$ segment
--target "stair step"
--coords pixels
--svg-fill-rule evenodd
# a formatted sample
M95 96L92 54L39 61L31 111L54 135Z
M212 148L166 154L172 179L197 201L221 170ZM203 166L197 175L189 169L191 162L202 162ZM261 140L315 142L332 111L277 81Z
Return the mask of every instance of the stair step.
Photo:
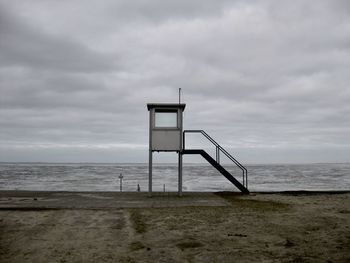
M247 188L241 184L238 180L233 177L231 173L229 173L226 169L210 156L207 152L202 149L187 149L182 151L182 154L199 154L204 158L214 167L224 176L242 192L242 193L249 194L249 192Z

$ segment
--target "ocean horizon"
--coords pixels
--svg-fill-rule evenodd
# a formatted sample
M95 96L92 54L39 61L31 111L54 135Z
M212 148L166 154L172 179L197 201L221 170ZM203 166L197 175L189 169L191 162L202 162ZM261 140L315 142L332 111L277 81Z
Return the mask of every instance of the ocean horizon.
M120 191L120 174L123 174L122 191L137 191L139 185L141 191L148 191L148 163L101 163L81 162L77 163L45 162L0 162L0 190L65 191ZM250 191L337 191L350 190L350 163L317 163L299 164L282 163L278 164L247 164L248 174L248 187ZM214 168L208 164L202 163L184 163L183 168L183 191L238 191L238 189L234 186ZM153 191L168 192L177 191L177 163L155 163L153 167ZM242 173L236 166L223 165L237 180L242 181Z

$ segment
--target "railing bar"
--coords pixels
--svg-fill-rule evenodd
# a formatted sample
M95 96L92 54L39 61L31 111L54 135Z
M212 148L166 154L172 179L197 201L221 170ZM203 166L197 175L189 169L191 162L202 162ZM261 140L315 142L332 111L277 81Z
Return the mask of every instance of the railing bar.
M236 162L234 163L238 166L242 166L241 167L246 170L246 168L230 154L224 149L220 146L219 145L220 150L230 159L234 162Z
M218 163L220 163L220 149L221 148L217 147L218 151L217 149L218 153Z
M231 161L235 163L237 167L238 167L242 170L243 174L242 176L243 178L243 184L247 189L248 187L248 181L247 177L248 172L246 168L230 154L223 148L219 145L219 148Z
M216 146L219 146L219 144L212 138L206 133L202 130L185 130L184 133L201 133L211 142Z
M216 146L219 146L219 144L209 136L207 134L203 133L202 133L204 136Z
M244 166L234 159L230 158L231 157L225 154L229 159L239 167L245 170L246 168Z
M226 154L224 155L228 155L226 156L229 157L233 159L234 160L239 163L233 156L226 151L223 147L219 146L219 147L221 150L222 151Z
M244 185L247 189L248 187L248 172L246 168L237 160L221 146L203 130L184 130L183 133L183 149L185 149L185 133L200 133L206 137L210 142L216 146L216 157L218 164L220 161L220 156L219 158L220 152L220 150L239 168L242 170L243 174L243 187Z
M243 186L245 186L245 175L243 170L243 176L242 174L243 180Z
M229 154L227 154L223 151L222 151L225 155L230 158L237 167L240 168L243 173L242 178L243 176L243 186L245 186L247 184L248 178L247 174L248 172L246 168L234 158ZM231 159L230 157L231 157L233 158ZM221 149L222 150L222 146Z
M214 144L217 146L220 146L215 140L208 135L205 131L201 130L201 133Z

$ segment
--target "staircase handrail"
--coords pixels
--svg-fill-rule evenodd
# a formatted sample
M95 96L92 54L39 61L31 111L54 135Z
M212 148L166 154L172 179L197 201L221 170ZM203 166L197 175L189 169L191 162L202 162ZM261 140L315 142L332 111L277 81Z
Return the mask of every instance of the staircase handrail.
M216 149L217 149L225 154L226 158L227 157L241 169L243 173L243 187L244 185L247 189L248 187L248 172L246 168L237 160L220 145L208 134L203 130L184 130L183 133L183 149L185 149L185 133L200 133L205 137L213 144L215 145ZM219 155L217 155L217 162L219 162Z

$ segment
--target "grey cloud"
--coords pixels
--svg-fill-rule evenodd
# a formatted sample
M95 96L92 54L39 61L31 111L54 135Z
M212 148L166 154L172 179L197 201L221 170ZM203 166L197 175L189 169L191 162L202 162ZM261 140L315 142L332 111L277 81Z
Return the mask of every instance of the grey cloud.
M94 148L99 150L95 160L129 160L134 153L135 161L141 160L148 143L148 116L145 104L149 102L177 102L177 88L183 89L183 101L187 103L185 114L186 129L205 129L221 143L240 155L245 162L283 161L283 156L290 161L318 161L346 161L350 153L348 134L350 130L350 90L349 86L350 48L349 6L346 1L320 1L316 4L305 1L282 2L278 1L102 1L81 2L61 1L38 1L33 4L17 1L9 7L2 3L0 34L0 91L0 160L18 160L35 153L46 160L45 156L58 160L64 151L76 161L75 153L92 160ZM100 150L107 145L113 150ZM49 145L42 151L39 145ZM326 149L334 155L323 153ZM123 151L129 157L123 159ZM106 157L108 152L115 157Z
M108 54L103 54L92 50L82 43L78 43L69 38L65 38L41 32L40 29L31 27L25 24L25 21L21 21L20 17L10 11L4 11L5 7L0 7L0 66L5 67L18 65L43 70L61 70L73 72L89 72L111 70L116 67L115 62Z

